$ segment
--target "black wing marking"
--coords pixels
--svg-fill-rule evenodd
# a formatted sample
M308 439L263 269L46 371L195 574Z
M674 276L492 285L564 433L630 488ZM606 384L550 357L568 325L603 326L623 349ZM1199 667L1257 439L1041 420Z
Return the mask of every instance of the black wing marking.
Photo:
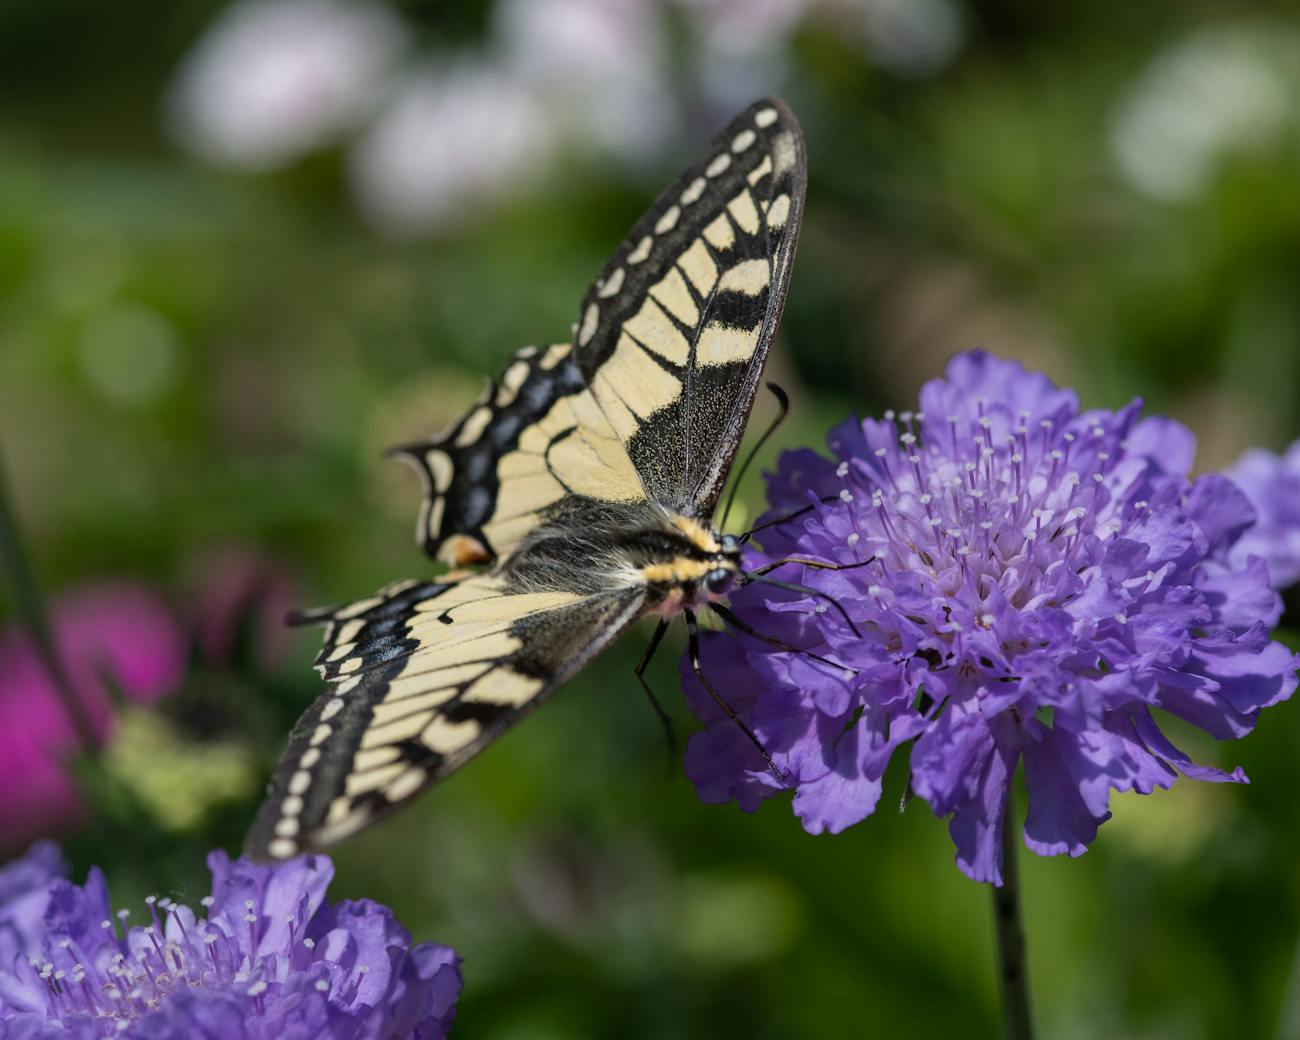
M719 135L710 156L690 168L658 198L615 252L584 298L575 337L575 358L586 382L628 450L649 497L677 512L711 516L743 432L785 299L802 211L807 173L801 131L792 113L777 99L763 99L750 106Z
M305 614L298 620L328 625L317 667L330 687L298 721L247 841L248 853L258 858L280 859L330 846L368 826L433 783L457 769L533 709L641 613L644 589L612 584L600 593L509 591L500 575L464 575L425 582L401 582L368 599L339 608Z

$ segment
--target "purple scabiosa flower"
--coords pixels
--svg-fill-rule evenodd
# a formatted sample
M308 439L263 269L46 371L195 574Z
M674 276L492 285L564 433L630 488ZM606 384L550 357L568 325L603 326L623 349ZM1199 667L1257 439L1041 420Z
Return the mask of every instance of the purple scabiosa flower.
M755 583L738 590L731 608L760 633L844 663L846 671L730 633L707 636L703 666L789 775L783 786L767 770L744 734L726 719L683 662L689 703L707 727L689 743L685 764L703 801L736 801L747 810L787 786L805 830L838 832L873 812L892 753L910 742L910 789L948 821L959 868L973 879L1001 883L1001 835L1010 780L1022 761L1030 799L1023 840L1040 855L1082 854L1108 816L1110 792L1169 787L1179 773L1202 780L1246 782L1245 775L1195 764L1162 734L1156 713L1176 715L1220 739L1239 737L1252 730L1260 709L1291 696L1298 659L1268 635L1281 610L1262 560L1231 563L1231 550L1254 517L1246 497L1221 475L1188 480L1195 445L1189 431L1168 419L1140 417L1140 401L1117 411L1081 411L1075 394L1011 362L972 352L952 359L945 377L923 387L919 410L841 425L830 433L830 460L806 450L786 455L769 482L770 520L805 507L803 515L763 530L745 565L751 569L789 556L860 567L833 571L788 563L772 576L812 587L842 606L855 627L822 599Z
M39 889L44 910L35 918L27 911L13 937L18 951L0 966L0 1040L119 1037L129 1040L188 1040L197 1036L235 1040L398 1040L438 1040L449 1033L461 984L458 958L452 949L428 943L415 945L387 908L366 900L328 904L324 897L334 869L328 857L304 857L274 866L260 865L211 853L212 895L203 900L204 917L173 901L149 897L147 923L129 928L127 911L111 912L103 874L92 868L84 887L59 879L22 887L27 899ZM33 876L48 869L48 851L39 849L0 875L0 896L6 895L9 872Z
M1283 456L1258 448L1246 451L1227 471L1227 475L1247 496L1257 513L1256 521L1231 548L1230 561L1243 567L1251 555L1260 556L1267 564L1274 588L1286 588L1300 581L1300 440L1296 440Z

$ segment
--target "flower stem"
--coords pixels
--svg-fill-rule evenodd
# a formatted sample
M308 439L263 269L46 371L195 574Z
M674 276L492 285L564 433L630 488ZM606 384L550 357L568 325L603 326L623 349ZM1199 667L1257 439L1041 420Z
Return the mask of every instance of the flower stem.
M32 637L38 653L47 671L84 754L93 755L97 745L94 727L82 701L75 689L55 647L43 600L29 564L29 559L15 513L11 505L2 459L0 457L0 568L8 574L16 613Z
M1002 837L1002 885L994 888L994 911L999 960L1001 1001L1007 1040L1032 1040L1034 1034L1030 1011L1029 988L1023 926L1020 907L1017 828L1013 818L1013 799L1009 791Z

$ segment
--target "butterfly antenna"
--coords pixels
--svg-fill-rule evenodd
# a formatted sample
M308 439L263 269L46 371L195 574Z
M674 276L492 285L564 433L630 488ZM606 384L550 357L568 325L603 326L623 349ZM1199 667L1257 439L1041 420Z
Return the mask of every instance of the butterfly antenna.
M779 385L768 381L765 386L777 399L779 412L752 447L736 473L721 518L719 529L725 530L728 517L738 492L742 479L758 452L769 438L787 417L790 406L788 395Z
M779 517L766 521L751 528L740 536L739 541L743 544L749 541L755 533L780 525L807 514L815 510L819 504L827 504L832 502L839 501L839 495L821 497L818 503L811 504Z

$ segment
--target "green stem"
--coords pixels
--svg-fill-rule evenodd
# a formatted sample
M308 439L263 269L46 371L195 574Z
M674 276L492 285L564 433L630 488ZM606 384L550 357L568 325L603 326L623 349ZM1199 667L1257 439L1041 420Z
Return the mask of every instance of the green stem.
M1034 1034L1030 1010L1029 988L1020 900L1018 866L1018 828L1014 819L1012 795L1008 792L1002 839L1002 886L993 888L995 920L999 960L1001 1001L1007 1040L1032 1040Z
M93 723L75 689L55 647L43 599L33 575L20 529L10 499L2 459L0 459L0 568L8 575L17 615L32 637L39 656L47 671L84 754L93 755L98 746Z

